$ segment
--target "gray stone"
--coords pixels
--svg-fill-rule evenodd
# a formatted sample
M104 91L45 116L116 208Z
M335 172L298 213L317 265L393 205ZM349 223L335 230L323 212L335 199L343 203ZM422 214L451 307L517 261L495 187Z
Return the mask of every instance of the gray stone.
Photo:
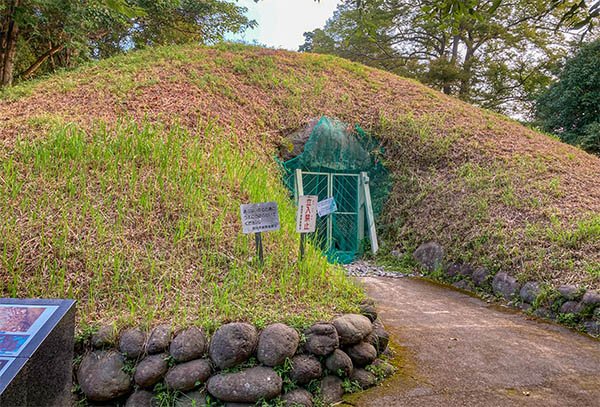
M162 353L168 349L171 338L172 329L170 325L163 324L157 326L151 331L146 347L146 353L151 354Z
M386 350L389 343L389 335L385 329L381 321L378 318L373 324L373 331L369 334L365 340L376 348L378 354L382 353Z
M271 368L259 366L247 369L234 373L224 373L211 377L208 381L207 388L209 393L220 400L228 402L255 403L261 400L270 400L280 395L282 387L282 380L276 372Z
M475 284L480 287L481 287L487 284L489 280L491 274L489 270L487 268L483 267L478 267L480 268L475 269L472 274L472 279Z
M250 358L256 349L258 340L258 335L255 327L246 323L230 323L221 326L215 333L211 340L209 350L209 355L212 361L221 369L232 367L244 362Z
M298 347L300 338L296 330L284 324L278 323L267 326L261 333L258 342L257 355L257 359L264 365L273 367L282 364L286 359L294 356Z
M282 396L281 399L286 407L311 407L313 406L311 393L304 389L298 388L287 393Z
M207 406L206 399L206 394L204 391L196 390L195 391L179 394L175 401L175 407L203 407Z
M519 309L525 312L526 312L530 311L533 307L532 305L528 303L523 302L518 305L518 307Z
M371 322L366 316L355 314L346 314L336 318L332 322L338 334L340 345L350 345L358 343L364 339L374 329Z
M539 284L536 282L531 281L524 284L520 290L520 296L523 301L529 304L533 304L535 300L539 294L541 290Z
M421 245L417 248L413 254L414 259L425 269L432 272L443 265L444 250L442 246L435 242L428 242Z
M384 377L388 377L394 374L396 370L393 365L387 362L380 359L376 359L372 364L372 366L382 373L380 374Z
M452 278L459 276L461 274L460 272L462 265L463 264L457 263L453 263L449 265L445 268L445 273L447 277Z
M321 364L315 357L308 355L298 355L293 357L291 363L292 367L289 373L289 376L291 380L300 385L308 384L312 380L320 378L322 374L322 369Z
M129 396L126 402L125 407L153 407L158 406L158 402L153 398L153 394L151 392L144 390L137 390Z
M137 328L131 328L122 332L120 337L119 344L119 349L123 354L129 358L135 359L139 357L143 354L145 341L145 336L143 332Z
M327 405L336 403L342 400L344 393L342 385L342 381L339 377L330 375L331 376L327 376L321 380L320 391L323 402Z
M326 368L333 374L344 377L351 376L353 369L353 364L351 358L344 352L342 350L336 349L331 355L326 358L325 364Z
M462 290L467 290L467 291L471 289L471 285L469 281L465 279L464 279L462 280L461 280L452 284L452 286Z
M563 298L564 298L569 301L573 301L579 299L583 293L577 286L573 285L560 285L557 290Z
M360 304L360 312L372 322L376 320L378 315L375 305L371 303L365 303L367 302Z
M581 301L583 305L587 305L596 306L600 305L600 292L596 291L588 290L583 296L582 300Z
M100 349L115 346L116 338L114 326L110 325L105 325L100 327L98 331L92 335L91 339L91 343L94 348Z
M77 373L77 380L88 401L108 401L128 394L131 388L131 378L123 371L124 365L124 357L118 353L111 351L95 351L84 356Z
M336 329L332 324L326 323L318 323L313 325L305 331L306 342L304 347L307 352L320 356L325 356L329 354L339 347L339 338Z
M167 371L168 369L167 354L160 354L156 355L151 355L146 357L138 363L135 370L134 379L136 384L141 387L148 387L152 386L161 380Z
M199 384L206 382L212 373L211 364L207 359L198 359L173 366L167 373L165 377L165 383L168 388L179 391L188 391L194 389Z
M562 314L577 314L581 312L582 308L582 306L579 302L575 301L568 301L561 305L560 312Z
M584 327L587 333L594 336L600 336L600 322L596 321L588 321L584 322Z
M169 350L172 357L178 362L184 362L199 358L206 352L206 339L204 334L198 327L190 327L177 335L171 343Z
M377 383L377 378L371 373L364 369L359 368L354 370L350 378L353 381L357 383L362 389L366 389L373 386Z
M492 285L493 290L496 295L500 295L506 299L506 300L510 300L514 295L518 294L520 288L519 284L515 278L503 272L498 272L495 276L493 280Z
M375 360L377 356L377 352L374 346L366 342L362 342L347 348L346 352L351 359L355 367L362 367L366 366L370 364Z
M537 316L541 318L551 319L555 319L556 315L552 310L547 307L539 307L533 312L535 316Z

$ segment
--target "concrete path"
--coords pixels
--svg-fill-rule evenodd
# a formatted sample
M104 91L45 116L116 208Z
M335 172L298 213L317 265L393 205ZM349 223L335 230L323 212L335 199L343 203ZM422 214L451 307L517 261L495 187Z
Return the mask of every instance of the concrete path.
M348 398L344 405L377 407L418 406L600 406L600 342L562 327L532 319L519 312L489 304L458 291L418 279L391 279L369 277L361 279L368 293L377 302L379 314L392 338L399 372L381 386Z

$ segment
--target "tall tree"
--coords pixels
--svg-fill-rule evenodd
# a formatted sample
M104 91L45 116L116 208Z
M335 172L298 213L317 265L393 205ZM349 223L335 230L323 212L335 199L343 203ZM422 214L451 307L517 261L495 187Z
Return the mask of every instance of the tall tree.
M238 32L254 25L245 15L246 9L226 0L0 0L0 86L10 85L16 76L25 79L41 71L46 71L61 67L70 67L86 59L107 57L116 53L156 44L168 44L192 41L207 43L222 38L226 32Z
M300 50L334 54L417 78L447 93L495 110L522 115L524 105L531 109L533 97L551 81L557 62L569 52L569 45L583 35L590 35L590 31L564 25L561 20L572 4L567 1L549 6L546 0L376 0L357 2L345 1L322 29L305 34L307 40Z
M568 60L559 76L559 80L550 86L546 92L542 94L537 103L537 119L544 130L555 133L564 141L580 146L589 151L600 155L600 40L597 40L582 47L574 57Z

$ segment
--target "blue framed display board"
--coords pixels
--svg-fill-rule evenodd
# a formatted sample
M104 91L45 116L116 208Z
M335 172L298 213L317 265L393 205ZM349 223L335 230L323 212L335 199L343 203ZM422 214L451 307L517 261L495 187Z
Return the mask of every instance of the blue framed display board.
M0 405L32 405L43 401L43 405L60 405L64 397L62 393L67 385L63 382L70 379L70 369L73 352L74 320L75 300L44 299L24 299L0 298ZM45 370L48 377L43 376ZM35 375L28 373L36 371Z

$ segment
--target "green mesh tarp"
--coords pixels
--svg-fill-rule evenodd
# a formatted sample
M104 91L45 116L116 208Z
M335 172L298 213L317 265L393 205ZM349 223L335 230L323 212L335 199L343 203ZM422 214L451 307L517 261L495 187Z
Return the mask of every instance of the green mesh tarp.
M359 206L360 173L365 171L368 175L373 209L376 220L392 187L390 177L383 164L383 149L378 141L358 126L350 126L340 121L323 116L320 120L312 122L309 127L291 136L290 141L294 151L287 157L294 156L283 163L285 183L293 193L295 186L295 169L303 170L304 195L318 195L320 201L333 195L339 210L327 218L320 218L317 223L317 231L313 237L323 248L331 261L342 263L349 263L362 253L364 243L358 238L359 222L365 218L358 214L365 209Z

